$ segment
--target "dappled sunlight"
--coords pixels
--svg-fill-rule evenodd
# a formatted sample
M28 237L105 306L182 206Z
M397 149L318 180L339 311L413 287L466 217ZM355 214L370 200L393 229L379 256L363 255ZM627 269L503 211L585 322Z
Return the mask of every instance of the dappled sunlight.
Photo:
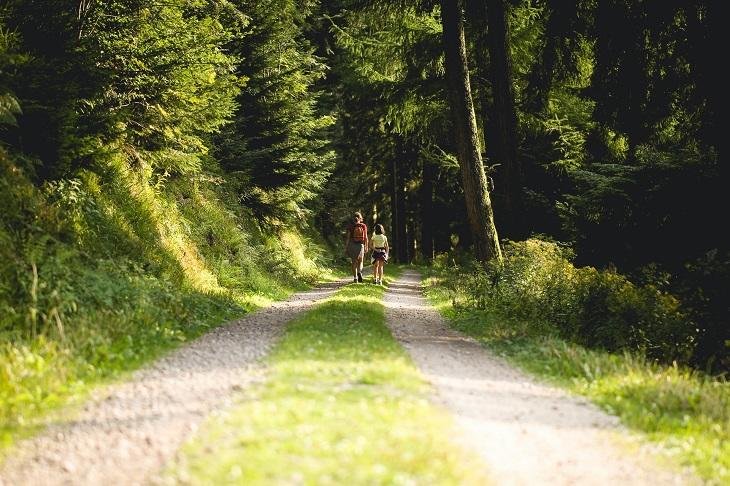
M73 484L485 485L484 462L494 463L496 484L679 484L685 478L635 466L607 446L608 431L626 435L616 421L671 452L671 460L711 484L730 484L730 240L724 236L729 163L723 155L721 2L439 0L426 2L249 0L105 1L0 0L0 484ZM164 479L157 473L205 416L226 409L180 454ZM92 396L75 417L56 418L82 396Z

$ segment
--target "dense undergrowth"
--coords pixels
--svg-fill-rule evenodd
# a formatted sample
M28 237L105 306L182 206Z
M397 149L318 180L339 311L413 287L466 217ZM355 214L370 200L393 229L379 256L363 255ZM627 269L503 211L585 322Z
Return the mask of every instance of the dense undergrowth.
M627 350L640 352L649 358L665 362L689 363L696 341L697 331L688 314L682 307L678 299L651 284L637 285L617 272L573 265L571 249L560 244L536 239L507 243L504 248L505 260L503 264L492 262L482 268L466 260L454 269L461 277L451 283L456 291L455 305L495 311L529 327L511 326L512 335L530 334L537 331L543 334L550 334L591 347L614 351ZM442 260L440 264L443 268L447 263Z
M174 346L270 300L277 299L322 277L321 255L311 241L294 228L261 227L238 203L221 179L213 171L171 180L155 179L149 170L130 168L122 157L111 157L93 170L81 170L74 176L37 187L31 180L29 171L0 150L0 294L0 445L7 446L16 438L32 432L47 412L84 394L89 385L134 368Z
M427 280L428 296L458 329L477 338L527 370L586 396L608 411L620 417L625 424L659 443L680 463L694 467L700 476L712 483L723 484L730 480L730 385L721 377L711 377L683 365L691 354L695 330L676 299L650 285L638 286L617 273L587 268L577 268L570 262L567 250L549 242L530 240L507 245L504 265L485 268L444 256L436 261Z
M274 2L91 2L74 12L56 1L4 1L0 7L0 448L32 430L51 409L83 394L89 384L115 376L208 329L319 278L323 270L315 241L303 235L306 206L329 171L330 150L324 130L333 122L325 110L319 110L314 84L324 73L304 36L297 7Z

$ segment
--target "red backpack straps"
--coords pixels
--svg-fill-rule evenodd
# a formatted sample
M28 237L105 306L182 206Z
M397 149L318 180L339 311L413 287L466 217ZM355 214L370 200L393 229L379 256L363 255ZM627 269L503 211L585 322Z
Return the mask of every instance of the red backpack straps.
M366 241L367 237L366 234L367 230L365 225L361 223L356 223L352 229L352 237L353 241L362 242Z

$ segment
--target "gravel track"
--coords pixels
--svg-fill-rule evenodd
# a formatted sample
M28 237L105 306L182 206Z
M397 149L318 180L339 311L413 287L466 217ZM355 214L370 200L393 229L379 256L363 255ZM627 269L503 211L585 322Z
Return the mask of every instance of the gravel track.
M390 288L384 300L387 322L396 338L405 346L420 369L436 389L435 401L446 407L455 417L457 441L480 454L488 467L491 478L499 485L584 485L643 485L698 484L691 475L671 472L656 465L650 449L618 424L618 419L605 413L586 401L535 381L494 355L474 340L452 330L436 310L429 306L421 291L419 274L407 270Z
M20 443L0 468L0 486L41 485L89 485L112 484L136 485L155 481L155 476L208 414L227 405L233 393L238 392L258 379L262 370L260 360L268 351L291 319L333 293L347 281L343 280L300 293L212 331L145 368L134 373L129 381L109 386L95 393L80 413L71 420L52 424L39 436Z

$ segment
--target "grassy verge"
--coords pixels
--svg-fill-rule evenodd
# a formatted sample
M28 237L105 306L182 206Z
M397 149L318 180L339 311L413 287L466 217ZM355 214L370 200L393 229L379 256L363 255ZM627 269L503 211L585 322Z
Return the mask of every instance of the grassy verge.
M674 366L661 366L631 354L619 355L593 350L549 336L541 335L541 327L522 322L513 322L503 316L470 307L454 306L454 301L463 300L442 283L444 276L433 272L425 281L429 301L459 330L478 339L500 354L527 371L588 398L610 413L617 415L628 427L643 434L651 440L661 444L673 461L692 466L703 479L716 484L730 484L730 384L710 379L690 370Z
M198 484L485 484L470 462L470 456L449 443L447 434L450 424L448 416L431 405L427 398L428 387L404 351L394 340L384 323L384 309L380 301L384 290L371 284L350 285L291 324L269 359L270 369L267 382L242 398L227 414L208 423L198 437L185 447L181 460L170 473L174 481ZM391 276L397 271L390 267Z
M215 327L310 286L310 280L288 279L260 273L254 285L240 277L226 281L230 288L206 292L156 278L107 262L96 268L76 266L73 271L78 272L78 281L87 283L89 289L76 296L80 303L72 317L54 322L39 322L37 337L30 339L0 332L0 460L11 450L13 443L38 433L50 423L72 419L78 404L82 403L95 388L124 378L131 372ZM324 281L339 278L342 272L322 271L319 275Z
M328 253L295 229L260 227L226 186L211 182L212 174L179 179L161 187L149 176L130 170L123 160L108 164L101 175L83 170L76 177L39 188L0 153L0 238L0 459L18 439L34 434L51 421L65 420L74 414L73 404L80 403L94 387L114 380L220 324L330 276Z
M192 340L211 329L273 300L283 298L295 291L293 287L271 282L269 292L210 294L163 284L156 280L131 277L120 282L104 276L104 282L112 292L126 294L130 299L113 310L109 308L77 314L73 320L64 323L67 327L61 340L57 329L47 330L34 339L0 341L0 459L14 442L42 430L50 421L65 420L74 414L74 405L82 402L94 387L122 378L128 373L186 342Z

